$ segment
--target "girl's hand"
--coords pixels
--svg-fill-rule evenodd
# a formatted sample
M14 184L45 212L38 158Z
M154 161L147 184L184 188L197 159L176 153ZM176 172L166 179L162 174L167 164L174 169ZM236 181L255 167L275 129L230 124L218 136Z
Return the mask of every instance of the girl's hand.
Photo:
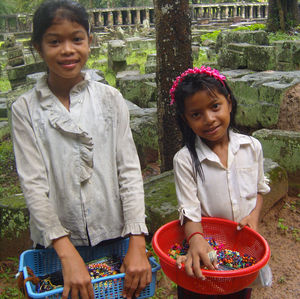
M238 230L240 230L247 226L255 230L256 231L258 231L258 221L257 217L254 217L250 214L242 219L239 223L237 227Z
M130 235L129 247L125 256L121 267L119 272L125 272L124 287L123 286L122 297L129 299L133 298L133 296L138 297L144 288L151 283L152 277L152 269L148 259L146 255L146 246L145 239L143 235Z
M67 237L63 237L52 241L53 246L57 253L61 261L63 277L64 279L64 286L62 295L62 299L67 299L69 294L71 293L71 299L77 299L80 294L80 299L94 299L94 293L92 284L90 276L88 272L85 264L83 260L76 249Z
M208 253L214 250L205 239L199 234L195 234L189 241L189 248L188 252L186 256L185 269L188 276L196 277L200 279L205 280L205 278L200 268L200 262L202 261L205 266L210 270L213 270L217 268L217 260L213 260L213 264L210 260Z
M250 214L242 219L239 223L237 227L238 230L240 230L244 228L244 226L248 226L256 231L258 231L259 220L259 216L263 205L263 199L262 195L258 193L257 196L256 206L255 207Z

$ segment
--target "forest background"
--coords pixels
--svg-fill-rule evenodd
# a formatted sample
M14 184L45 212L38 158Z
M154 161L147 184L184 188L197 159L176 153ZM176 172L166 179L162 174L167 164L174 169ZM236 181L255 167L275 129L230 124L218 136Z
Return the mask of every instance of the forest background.
M113 8L122 7L145 6L153 6L153 0L77 0L77 2L83 4L86 9L95 8ZM31 13L35 11L35 9L45 0L0 0L0 14L25 13ZM191 0L189 1L191 4L204 3L202 4L209 3L227 3L242 2L235 0ZM248 0L245 2L267 2L262 0Z

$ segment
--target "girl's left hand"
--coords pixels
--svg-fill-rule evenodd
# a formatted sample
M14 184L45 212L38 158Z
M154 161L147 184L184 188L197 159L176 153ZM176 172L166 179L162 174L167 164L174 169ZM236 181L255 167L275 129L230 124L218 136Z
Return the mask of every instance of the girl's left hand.
M143 235L130 235L129 247L125 256L121 267L119 272L125 272L124 287L123 286L122 297L129 299L133 298L133 296L138 297L144 288L151 283L152 277L152 269L148 259L146 255L146 246L145 239Z

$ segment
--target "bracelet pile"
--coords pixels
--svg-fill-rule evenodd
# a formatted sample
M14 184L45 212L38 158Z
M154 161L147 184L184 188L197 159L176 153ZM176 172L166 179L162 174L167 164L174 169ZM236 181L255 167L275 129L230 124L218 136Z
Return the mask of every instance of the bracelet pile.
M218 244L214 238L205 238L209 244L213 247L217 254L217 258L218 264L228 267L228 269L232 270L244 268L248 267L256 263L256 259L248 254L244 254L242 257L238 251L234 251L224 248L224 244ZM188 242L184 239L181 245L177 243L173 244L168 251L168 256L176 260L178 256L186 255L188 251L189 247Z
M87 269L90 275L91 279L95 279L117 274L120 273L121 262L122 264L121 258L114 256L107 256L95 261L92 261L86 264ZM61 284L55 284L56 279L55 275L62 275L62 273L58 271L55 273L49 274L48 278L44 279L40 279L40 281L36 287L37 293L47 292L64 286ZM53 295L46 298L56 298L57 295Z

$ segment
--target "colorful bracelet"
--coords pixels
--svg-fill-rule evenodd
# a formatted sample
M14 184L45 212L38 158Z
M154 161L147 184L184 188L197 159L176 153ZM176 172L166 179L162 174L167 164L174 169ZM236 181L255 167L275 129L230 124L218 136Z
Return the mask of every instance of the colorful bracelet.
M187 241L188 244L190 240L195 234L199 234L203 236L201 237L204 237L203 233L199 232L196 232L192 233L189 237Z

